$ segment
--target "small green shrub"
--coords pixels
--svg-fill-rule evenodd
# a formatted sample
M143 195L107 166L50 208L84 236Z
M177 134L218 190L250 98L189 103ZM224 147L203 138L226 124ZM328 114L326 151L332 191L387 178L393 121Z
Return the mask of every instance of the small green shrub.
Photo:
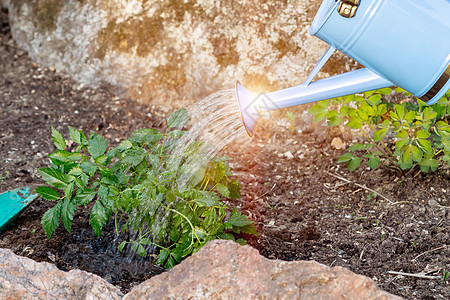
M184 153L179 153L175 150L178 141L186 132L180 129L188 122L189 117L185 108L174 112L167 121L168 128L164 134L154 129L141 129L134 132L131 138L121 142L117 147L107 150L108 141L93 131L89 138L83 132L69 127L70 138L73 143L73 151L66 151L68 145L63 135L52 126L52 138L57 151L49 155L52 163L48 168L38 169L48 186L39 186L35 191L45 199L57 203L44 214L41 223L49 239L61 222L70 233L74 215L78 207L94 202L90 212L89 223L99 238L103 228L113 216L117 234L121 231L137 233L137 238L122 242L119 246L120 251L128 244L140 255L146 256L146 246L151 244L160 248L157 264L170 268L211 240L216 239L236 240L235 234L243 233L256 234L256 230L249 219L235 209L230 212L226 205L222 202L220 196L233 199L240 198L240 183L232 176L226 158L215 158L197 172L180 191L177 180L183 174L183 161L196 151L195 143ZM245 244L245 240L237 239L238 243ZM173 161L179 162L173 166ZM119 230L119 223L123 224Z
M318 121L326 118L328 126L337 126L343 122L350 128L359 129L365 137L365 142L351 145L346 153L339 158L338 163L347 163L348 168L351 172L361 165L362 160L367 160L369 167L375 169L380 165L401 171L406 170L414 170L417 165L422 172L436 171L440 162L450 163L450 128L448 119L450 112L449 104L450 92L432 106L427 106L425 102L418 99L416 104L405 100L398 104L386 101L384 95L389 95L392 91L391 87L379 90L367 92L361 95L352 95L319 102L310 108L309 112L314 115L314 120ZM386 138L391 132L396 140L394 145L388 144L389 139ZM405 93L405 97L410 95L399 88L395 91Z

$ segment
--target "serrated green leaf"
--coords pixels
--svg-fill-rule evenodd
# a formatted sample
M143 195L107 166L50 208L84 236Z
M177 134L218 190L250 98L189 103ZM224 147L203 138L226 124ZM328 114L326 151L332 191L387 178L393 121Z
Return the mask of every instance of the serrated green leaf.
M80 166L83 172L89 174L91 176L93 176L97 170L97 165L91 162L85 161L81 163Z
M71 176L69 176L61 172L60 170L52 168L41 168L37 170L41 175L44 181L49 185L56 188L60 188L62 189L66 187L68 183L72 180Z
M33 191L36 193L40 195L43 199L51 201L57 201L61 198L58 193L58 192L49 187L45 186L39 186Z
M422 115L423 120L424 122L427 121L432 120L437 117L437 112L431 107L426 107L423 112Z
M127 243L126 241L123 241L119 244L118 249L120 252L124 249L124 248Z
M389 131L389 128L383 128L379 130L375 132L374 131L374 135L373 137L374 141L380 141L386 136Z
M130 141L136 143L148 143L150 144L159 141L164 137L163 134L152 128L143 128L145 129L140 129L134 132L132 138L130 138Z
M340 156L337 162L337 163L341 163L350 161L351 160L355 157L354 156L352 153L344 153L344 154Z
M221 239L230 240L235 241L235 240L234 236L230 233L222 233L224 234L220 234L219 237Z
M71 182L71 183L67 185L64 189L65 198L67 199L71 199L72 197L73 190L74 186L74 182Z
M186 125L188 123L189 119L189 115L186 109L184 108L174 111L171 115L170 115L167 121L167 124L169 128L177 127L181 127Z
M244 226L240 228L241 233L256 235L257 236L258 234L256 228L252 225L254 224L251 224Z
M100 198L106 198L108 196L109 192L109 191L108 187L104 185L100 185L100 187L98 189L97 193Z
M134 167L135 167L141 163L144 159L147 154L147 152L142 148L137 148L139 149L135 149L127 150L124 155L124 156L121 160L123 164L130 165Z
M241 196L241 192L240 194L241 188L241 186L238 180L236 179L234 179L227 184L227 185L230 192L230 198L233 199L239 199Z
M66 143L63 135L51 125L51 133L52 139L56 148L60 150L64 150L66 146Z
M428 140L423 139L419 139L418 138L417 143L418 148L424 152L430 154L433 152L432 145L430 141Z
M350 119L349 122L348 122L344 125L354 129L358 129L362 127L363 124L361 120L357 118L354 117Z
M390 88L385 88L376 90L376 92L382 95L390 95L392 91L392 88L388 87Z
M247 245L247 243L244 239L240 238L241 239L237 239L236 242L237 243L241 245L242 246L243 246Z
M88 189L80 190L82 189L78 190L76 196L76 200L78 205L86 205L92 201L96 195L98 193L94 190Z
M419 162L419 166L420 166L422 172L428 173L430 169L434 172L435 171L436 171L439 165L437 161L435 159L431 158L425 158Z
M83 173L83 174L80 175L80 179L84 187L86 187L88 185L89 181L89 176Z
M75 201L71 198L65 198L63 204L62 203L61 215L61 219L64 225L64 226L69 233L71 232L71 228L74 215L76 210L76 206Z
M378 156L372 155L371 155L368 161L368 164L370 168L374 170L379 166L380 162L380 158Z
M395 106L395 112L397 116L400 120L403 120L405 116L405 110L403 106L398 104L396 105Z
M349 95L343 97L344 101L343 103L346 104L348 104L354 101L356 101L356 96L353 94Z
M414 161L419 162L422 158L422 153L416 146L412 145L407 145L409 146L405 146L403 156L412 158ZM410 160L404 159L404 160L405 162Z
M321 120L325 118L328 111L329 103L331 102L328 100L324 100L326 101L321 101L311 107L308 111L310 114L314 115L314 121L316 122Z
M242 227L252 224L253 224L253 221L250 220L244 215L240 212L235 209L231 212L230 218L228 221L228 223L232 224L233 226Z
M124 140L126 141L122 141L115 149L120 152L122 152L129 149L133 147L132 142L128 140Z
M69 126L68 125L69 131L69 135L72 141L78 144L81 144L81 135L79 131Z
M403 170L411 168L413 165L413 163L412 156L410 155L405 154L407 153L403 153L400 158L399 163L400 166Z
M81 168L79 167L75 167L71 169L68 174L70 175L77 176L81 175L83 172Z
M159 265L163 265L165 261L166 261L170 254L170 252L166 250L161 250L156 261L155 260L155 264Z
M207 232L201 228L197 226L194 228L195 236L195 237L201 240L205 239L207 235Z
M420 130L415 133L415 137L419 139L426 139L432 134L429 132L424 130Z
M167 134L168 137L173 138L179 138L183 136L186 132L187 131L177 130L173 130L168 133Z
M375 92L375 90L370 90L372 91L368 91L363 93L365 98L367 98L374 94Z
M219 199L216 193L212 192L204 191L200 191L198 194L199 197L193 200L199 207L210 207L219 205Z
M59 220L61 216L61 213L62 203L60 200L56 205L51 208L46 212L44 214L42 218L41 223L48 239L50 239L51 236L59 225Z
M327 125L331 127L333 127L339 125L343 120L340 116L337 111L331 110L333 111L329 111L326 115L327 119Z
M105 155L100 155L102 156L97 157L96 162L97 164L102 166L106 166L110 163L111 159L109 156Z
M91 211L89 223L98 237L100 237L103 228L106 224L108 220L107 213L106 209L104 207L101 203L100 201L96 201Z
M230 194L230 192L227 186L224 185L219 183L220 184L217 184L216 188L219 193L224 197L229 198Z
M137 254L142 257L147 255L147 251L145 249L142 244L139 244L137 251Z
M49 156L53 163L54 163L57 165L59 165L66 162L73 161L77 161L81 159L82 159L82 155L79 153L72 153L67 151L61 150L54 153L51 153Z
M173 256L170 256L164 266L166 270L167 269L170 269L174 267L175 266L175 262L173 258L171 257Z
M225 163L223 162L215 162L213 165L213 166L212 170L208 170L211 174L214 181L217 182L221 182L225 175L226 171Z
M360 166L361 162L361 158L359 157L353 157L349 162L348 160L348 164L347 166L350 171L353 171Z
M364 145L359 143L356 143L348 147L347 151L354 152L360 150L364 150L366 149Z
M105 138L101 136L94 132L90 135L88 150L91 155L95 159L102 155L106 152L108 142Z
M383 97L379 94L375 94L375 95L370 96L372 97L367 98L367 102L372 106L375 106L380 104L381 102L381 98Z

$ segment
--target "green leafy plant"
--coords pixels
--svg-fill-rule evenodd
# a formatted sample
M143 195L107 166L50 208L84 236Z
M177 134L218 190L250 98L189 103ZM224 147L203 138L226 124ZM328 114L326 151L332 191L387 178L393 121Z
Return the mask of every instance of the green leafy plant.
M417 99L417 102L403 101L397 104L389 102L384 97L392 93L391 87L379 90L367 92L361 95L351 95L330 100L320 102L311 107L309 112L314 115L314 120L318 121L326 118L328 126L337 126L345 122L345 126L361 131L366 140L362 143L356 143L347 148L348 152L339 158L338 163L347 163L348 169L352 171L359 167L364 159L366 160L370 168L375 169L380 165L400 171L408 170L413 171L417 165L422 172L436 171L440 162L450 164L450 126L448 120L450 112L449 104L450 93L448 93L432 106L427 106L425 102ZM403 92L406 97L411 95L397 87L396 92ZM389 133L394 139L394 144L389 144Z
M10 174L10 173L11 172L7 171L3 174L4 173L0 173L0 182L9 178Z
M194 174L187 184L181 190L177 180L185 171L182 164L190 156L194 154L200 142L193 143L192 147L181 153L176 151L176 145L186 132L180 129L190 120L186 109L180 109L171 114L167 121L168 129L163 134L154 129L141 129L134 132L131 138L123 141L116 147L108 150L108 143L106 139L94 132L88 137L82 132L69 127L69 132L72 150L68 151L67 143L63 135L52 126L51 129L53 142L58 151L49 155L51 162L50 167L38 169L47 186L38 186L35 191L44 199L57 203L43 215L41 223L49 239L61 222L70 233L74 214L79 207L91 205L89 222L98 237L109 220L113 218L117 234L122 231L135 233L136 237L122 242L118 247L121 251L128 244L140 255L145 256L147 245L153 245L159 248L157 263L169 269L212 239L230 239L245 245L245 240L236 237L239 233L256 234L256 230L249 219L235 209L230 212L227 206L222 202L221 197L235 199L240 198L240 184L232 175L226 158L215 158Z
M450 276L450 272L448 271L444 271L442 281L443 284L445 284Z
M290 123L288 128L291 134L295 133L295 116L292 112L288 112L287 111L286 116L288 119Z

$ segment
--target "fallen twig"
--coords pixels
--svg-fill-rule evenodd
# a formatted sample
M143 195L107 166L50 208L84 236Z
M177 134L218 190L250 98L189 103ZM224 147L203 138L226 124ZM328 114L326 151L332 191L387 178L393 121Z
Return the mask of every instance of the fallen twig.
M416 260L421 256L426 254L432 252L439 250L440 250L447 247L447 245L446 245L433 249L426 251L420 254L411 260L411 261L415 261Z
M326 173L340 180L350 184L351 183L352 183L361 188L369 191L381 197L389 202L393 205L398 204L393 202L389 199L383 195L376 191L365 186L349 180L338 175L326 171Z
M436 276L432 276L420 274L416 274L400 272L392 271L388 271L389 274L395 275L399 275L413 277L425 279L437 279L440 277Z
M275 188L276 184L275 183L271 189L260 196L257 197L253 200L257 200L261 199L268 194Z

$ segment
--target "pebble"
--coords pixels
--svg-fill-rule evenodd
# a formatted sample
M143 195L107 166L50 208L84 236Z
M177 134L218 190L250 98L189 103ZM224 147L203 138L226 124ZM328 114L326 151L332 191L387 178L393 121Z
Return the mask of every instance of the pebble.
M292 153L289 151L288 151L284 153L284 156L289 159L292 159L294 157Z

